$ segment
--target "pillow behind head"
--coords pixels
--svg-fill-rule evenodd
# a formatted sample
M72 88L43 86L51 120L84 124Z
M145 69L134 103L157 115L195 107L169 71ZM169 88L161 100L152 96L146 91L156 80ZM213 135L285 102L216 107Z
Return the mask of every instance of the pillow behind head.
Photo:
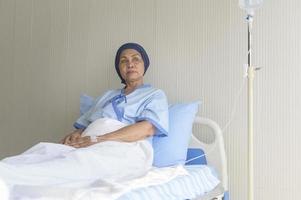
M195 116L198 110L199 102L192 102L194 103L181 104L177 104L169 106L169 133L167 137L153 137L153 141L154 157L153 165L157 167L164 167L179 164L185 164L189 142L191 137L192 129L193 124Z

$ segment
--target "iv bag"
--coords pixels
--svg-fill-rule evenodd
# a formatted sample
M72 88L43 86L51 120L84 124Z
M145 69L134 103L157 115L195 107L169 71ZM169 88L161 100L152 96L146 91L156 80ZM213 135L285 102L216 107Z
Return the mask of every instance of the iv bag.
M251 15L254 15L254 10L260 7L263 1L264 0L239 0L239 4L240 8L241 8L245 10L246 10L247 13Z

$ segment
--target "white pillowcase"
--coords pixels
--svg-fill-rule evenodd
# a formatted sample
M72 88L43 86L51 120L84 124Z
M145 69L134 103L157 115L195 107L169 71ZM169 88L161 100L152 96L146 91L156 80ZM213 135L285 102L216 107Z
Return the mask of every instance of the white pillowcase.
M100 118L91 123L84 131L82 134L83 138L85 136L98 136L115 131L128 125L117 120L108 118Z

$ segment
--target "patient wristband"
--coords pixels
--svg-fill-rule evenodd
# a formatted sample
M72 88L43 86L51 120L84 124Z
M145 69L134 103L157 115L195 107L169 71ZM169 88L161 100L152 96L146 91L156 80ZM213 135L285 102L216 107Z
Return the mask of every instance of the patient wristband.
M98 142L97 137L98 136L90 136L90 141L93 143L97 143Z

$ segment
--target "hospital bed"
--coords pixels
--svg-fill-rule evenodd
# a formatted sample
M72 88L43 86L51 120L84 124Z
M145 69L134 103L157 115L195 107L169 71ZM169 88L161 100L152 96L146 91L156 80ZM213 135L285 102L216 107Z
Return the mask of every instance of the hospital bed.
M190 143L189 148L201 148L205 153L207 164L212 169L213 169L220 182L214 189L199 196L192 198L186 198L192 195L189 190L190 184L189 180L184 180L183 177L180 181L179 179L169 181L169 187L165 184L148 188L142 188L135 191L132 191L122 196L118 200L151 199L166 199L182 199L205 200L229 200L228 183L227 168L227 164L224 146L224 142L221 129L217 123L212 120L205 118L200 117L196 117L194 123L196 125L206 126L211 129L209 138L213 138L213 142L208 143L197 137L198 134L193 133L191 139ZM198 170L205 166L202 165L196 165L192 167L186 165L185 167L191 175L189 179L194 179L198 172ZM188 192L187 197L185 197L185 190L182 192L177 191L180 190L185 187ZM179 192L179 197L175 198L171 193L175 193ZM169 193L167 197L165 193ZM151 192L148 190L153 190Z
M195 163L192 165L185 165L184 168L180 165L175 166L176 170L172 167L155 168L163 177L167 177L164 170L173 171L177 171L177 168L181 168L186 174L178 175L164 182L157 182L153 185L144 183L149 181L151 176L146 175L134 180L127 182L131 184L117 183L112 188L109 183L108 187L104 187L103 182L99 181L93 182L93 185L82 186L78 187L74 185L74 189L66 187L50 186L28 186L16 188L15 194L24 197L41 197L36 199L74 199L78 199L85 200L92 199L136 200L201 200L229 200L227 173L227 166L222 133L217 123L209 119L196 117L194 121L195 126L209 127L212 131L209 132L210 136L202 139L204 135L208 133L207 131L201 131L197 134L198 131L192 134L189 149L202 149L204 153L194 157L196 160L206 158L206 163ZM105 198L108 197L113 197L114 190L117 198ZM213 141L207 143L208 138L213 138ZM125 187L132 184L136 187ZM157 181L156 177L151 181ZM194 161L189 159L190 164ZM202 138L197 136L202 134ZM142 186L144 184L147 186Z

